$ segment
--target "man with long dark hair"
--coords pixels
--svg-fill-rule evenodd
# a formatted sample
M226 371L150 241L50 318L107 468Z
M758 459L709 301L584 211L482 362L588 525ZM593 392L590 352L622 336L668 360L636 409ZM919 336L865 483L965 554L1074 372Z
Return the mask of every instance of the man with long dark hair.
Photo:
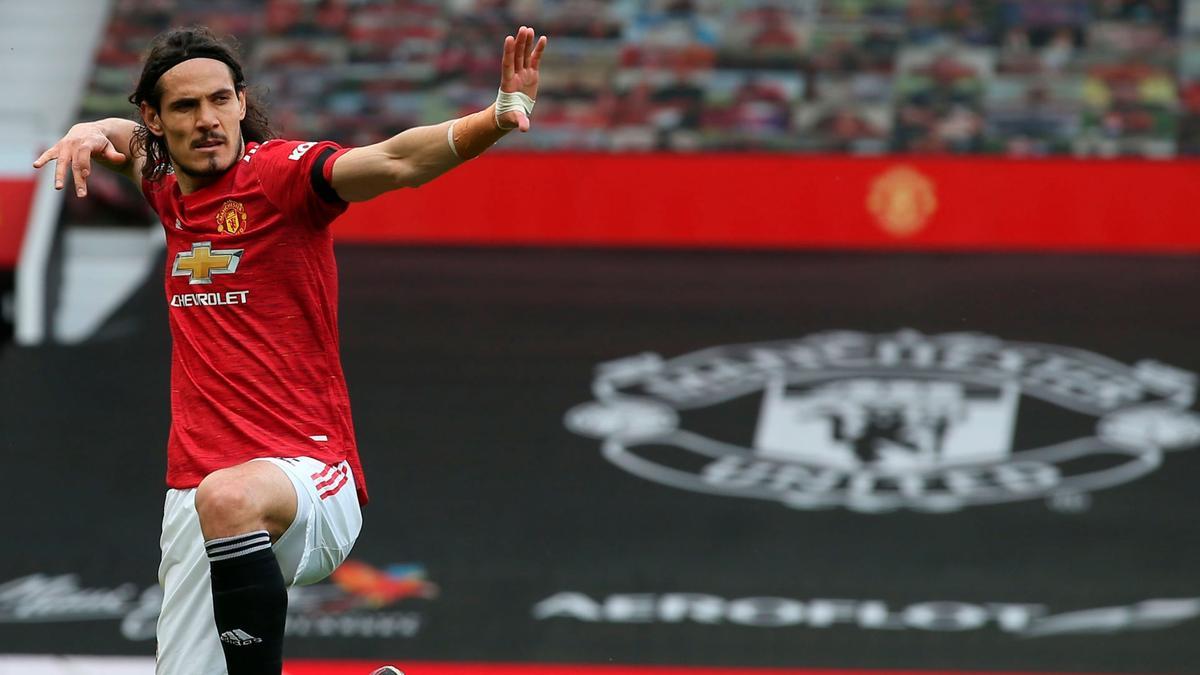
M498 100L485 110L436 125L411 128L375 145L346 149L331 143L275 140L266 117L249 91L237 54L203 27L170 31L154 39L131 102L138 107L140 123L115 118L78 125L33 164L37 169L56 159L55 185L62 190L69 168L78 197L84 197L92 160L135 181L159 216L167 235L166 292L173 343L167 485L159 579L165 594L158 629L158 675L279 675L289 585L313 583L329 575L345 558L362 528L360 507L367 498L338 350L337 279L329 225L352 201L368 200L389 190L419 186L484 151L513 128L528 131L546 39L525 26L504 41ZM376 675L400 672L385 666Z

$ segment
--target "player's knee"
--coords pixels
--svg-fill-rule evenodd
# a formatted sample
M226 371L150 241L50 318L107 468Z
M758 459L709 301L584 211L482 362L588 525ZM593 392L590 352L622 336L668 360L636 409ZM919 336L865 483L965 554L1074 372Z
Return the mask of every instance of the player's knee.
M197 513L206 536L212 537L231 536L259 527L262 518L250 487L242 481L218 471L206 477L197 488L195 503Z

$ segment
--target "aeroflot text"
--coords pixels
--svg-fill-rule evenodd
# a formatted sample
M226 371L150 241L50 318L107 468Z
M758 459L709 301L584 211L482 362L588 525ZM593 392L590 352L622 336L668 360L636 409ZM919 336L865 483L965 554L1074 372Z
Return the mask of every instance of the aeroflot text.
M1162 629L1200 617L1200 598L1165 598L1146 600L1131 605L1091 608L1052 614L1046 605L1014 602L966 602L944 601L919 602L898 608L881 599L818 599L804 600L781 597L752 597L731 599L701 593L617 594L596 598L580 592L559 592L537 603L532 609L535 620L572 619L592 623L633 623L650 624L693 623L714 625L727 624L771 628L790 626L829 628L840 624L878 630L972 631L993 626L1004 632L1030 637L1070 634L1109 633L1125 630Z
M171 307L216 306L244 304L248 302L248 290L223 292L180 294L172 296L170 302Z

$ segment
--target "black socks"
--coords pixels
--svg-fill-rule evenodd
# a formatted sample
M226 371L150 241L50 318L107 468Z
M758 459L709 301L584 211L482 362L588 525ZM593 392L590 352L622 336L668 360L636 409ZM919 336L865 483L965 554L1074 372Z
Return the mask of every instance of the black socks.
M211 568L211 581L215 619L226 661L229 675L280 675L282 668L282 649L287 607L287 588L272 549L269 533L264 530L254 532L207 541L205 545Z

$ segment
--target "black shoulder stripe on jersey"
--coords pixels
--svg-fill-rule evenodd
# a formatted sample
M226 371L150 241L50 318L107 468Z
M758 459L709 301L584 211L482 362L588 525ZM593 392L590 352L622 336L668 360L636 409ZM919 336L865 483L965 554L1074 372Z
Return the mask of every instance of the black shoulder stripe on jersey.
M343 201L330 184L324 177L324 166L329 157L335 152L335 148L326 148L319 153L312 165L310 175L311 183L314 190L323 200L333 203L342 203Z

